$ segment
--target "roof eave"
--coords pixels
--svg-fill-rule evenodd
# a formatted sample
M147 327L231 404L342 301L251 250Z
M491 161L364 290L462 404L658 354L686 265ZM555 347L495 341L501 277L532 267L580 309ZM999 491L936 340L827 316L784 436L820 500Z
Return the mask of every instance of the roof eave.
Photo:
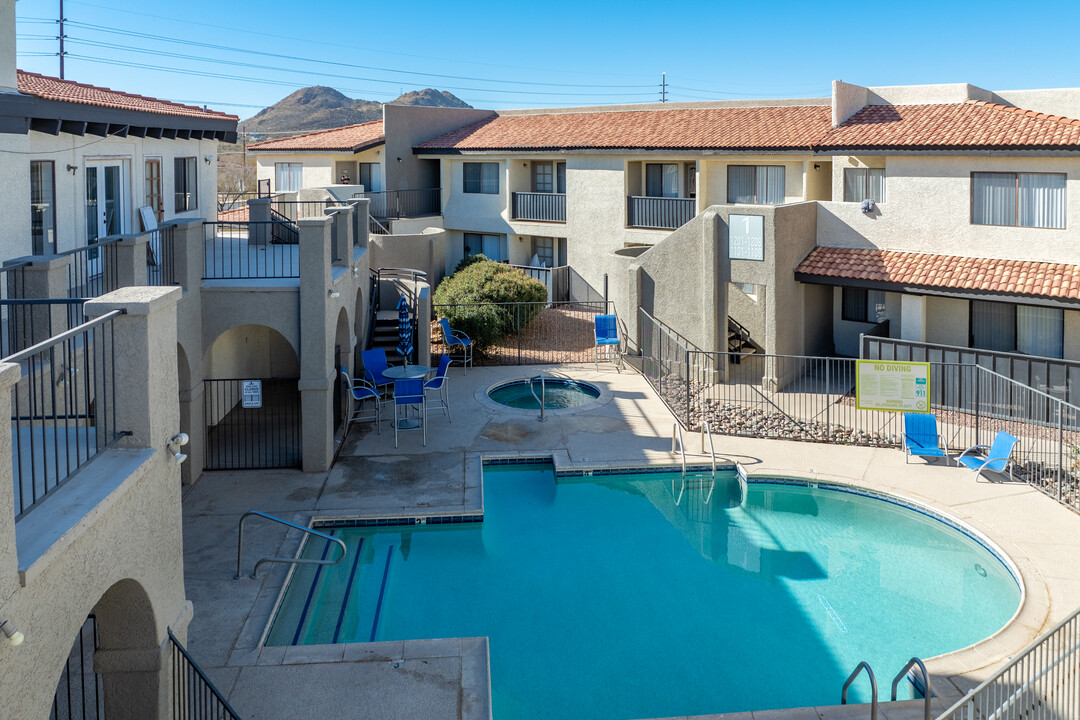
M796 270L794 276L796 281L811 284L861 288L963 299L977 299L982 298L998 301L1005 301L1044 306L1076 309L1080 304L1080 298L1075 298L1015 293L1005 293L978 289L956 288L877 280L802 272Z
M300 154L308 153L321 154L325 153L356 154L377 147L385 145L385 139L382 138L375 141L367 142L352 146L342 147L302 148L279 148L259 147L252 145L248 145L248 151L255 153L267 153Z

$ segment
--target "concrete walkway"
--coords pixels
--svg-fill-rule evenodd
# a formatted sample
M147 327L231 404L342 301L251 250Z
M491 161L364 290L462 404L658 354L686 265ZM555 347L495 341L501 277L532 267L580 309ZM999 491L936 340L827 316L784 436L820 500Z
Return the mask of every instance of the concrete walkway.
M477 512L482 506L477 455L554 456L561 466L595 467L676 462L670 453L673 418L640 375L584 365L545 369L595 383L604 392L597 402L580 412L557 411L541 424L536 413L503 408L488 401L485 389L499 381L537 374L539 367L451 369L450 400L453 422L436 410L430 417L426 449L418 432L402 433L397 451L389 421L379 435L371 424L355 424L331 472L264 471L207 473L184 497L184 542L187 594L196 607L187 642L194 656L244 718L486 718L490 716L486 639L471 639L263 649L261 641L289 570L286 565L270 565L261 578L235 580L237 522L244 511L258 509L304 525L313 517L352 517ZM976 482L967 470L917 460L906 466L901 451L717 436L717 453L744 465L750 474L792 475L853 484L905 497L970 524L1008 553L1024 575L1026 603L1012 623L991 639L929 663L936 689L954 696L969 688L1080 603L1080 517L1023 483ZM302 534L255 519L245 537L244 573L249 574L257 557L295 555ZM723 715L729 720L869 717L866 707L852 706ZM921 717L921 704L883 705L881 718ZM687 438L688 451L699 461L704 459L696 436Z

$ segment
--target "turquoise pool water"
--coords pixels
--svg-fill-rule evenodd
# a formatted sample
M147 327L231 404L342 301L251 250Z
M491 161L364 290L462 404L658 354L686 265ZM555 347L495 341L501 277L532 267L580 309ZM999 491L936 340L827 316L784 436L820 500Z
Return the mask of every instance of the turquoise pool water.
M913 655L926 658L976 643L1002 627L1017 609L1021 591L997 556L960 531L903 506L850 493L770 482L751 482L742 503L740 483L732 473L719 477L707 504L710 480L683 481L677 472L558 479L546 465L485 467L484 523L332 529L351 549L343 563L324 569L298 565L266 643L272 645L481 636L490 637L493 709L496 720L523 718L620 720L838 703L842 681L861 659L870 661L886 694L893 674ZM322 557L326 543L314 540L305 547L305 556Z
M558 409L574 407L593 401L601 395L599 389L588 383L562 379L546 379L544 383L544 405L546 409ZM533 394L541 395L541 382L532 383L532 392L530 388L530 380L516 380L501 385L489 391L488 396L497 403L517 409L539 410L540 404Z

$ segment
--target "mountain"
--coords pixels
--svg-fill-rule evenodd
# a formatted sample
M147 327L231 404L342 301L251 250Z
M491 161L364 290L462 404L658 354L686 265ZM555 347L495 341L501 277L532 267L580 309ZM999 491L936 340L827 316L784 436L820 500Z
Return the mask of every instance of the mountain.
M303 132L337 127L382 119L381 102L350 98L330 87L315 86L298 90L273 105L261 110L249 119L240 123L243 132ZM468 108L472 107L450 93L429 88L424 90L407 92L391 102L395 104Z

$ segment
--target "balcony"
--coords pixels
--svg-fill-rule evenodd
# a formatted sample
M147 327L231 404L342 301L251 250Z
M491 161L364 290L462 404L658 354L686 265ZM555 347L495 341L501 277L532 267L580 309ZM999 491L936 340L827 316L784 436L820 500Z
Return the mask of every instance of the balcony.
M694 216L696 212L695 206L696 202L693 198L640 197L630 196L627 199L627 227L636 228L674 230L689 222Z
M512 192L512 219L517 220L566 223L566 193L520 192Z
M429 189L370 192L359 193L356 197L362 197L370 200L369 212L370 216L379 220L421 217L431 215L439 215L441 211L441 188L427 188Z

